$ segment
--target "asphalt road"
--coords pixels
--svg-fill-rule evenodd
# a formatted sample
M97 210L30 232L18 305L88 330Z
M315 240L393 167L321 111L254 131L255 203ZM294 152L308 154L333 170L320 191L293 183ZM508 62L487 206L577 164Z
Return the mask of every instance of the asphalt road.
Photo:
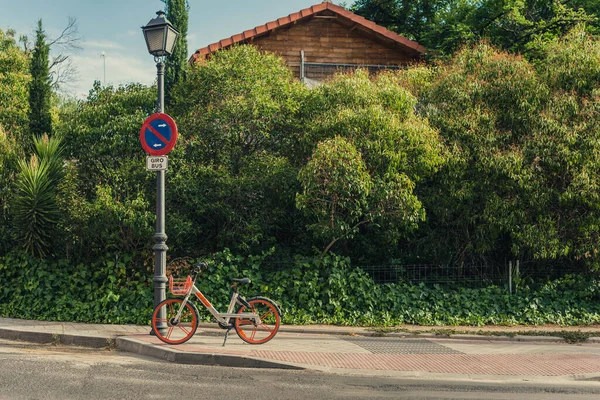
M270 369L252 369L182 365L158 361L115 351L53 346L0 340L0 400L27 399L171 399L193 398L230 399L241 398L254 400L273 399L513 399L600 399L600 382L582 382L572 387L548 384L470 382L451 382L384 377L339 375L301 371Z

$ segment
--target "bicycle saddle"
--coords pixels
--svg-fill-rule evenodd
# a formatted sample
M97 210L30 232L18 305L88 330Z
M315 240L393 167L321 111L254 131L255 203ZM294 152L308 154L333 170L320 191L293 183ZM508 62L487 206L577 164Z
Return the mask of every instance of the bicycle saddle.
M231 278L231 281L239 283L241 285L243 285L251 283L251 280L248 278L236 279L238 278Z

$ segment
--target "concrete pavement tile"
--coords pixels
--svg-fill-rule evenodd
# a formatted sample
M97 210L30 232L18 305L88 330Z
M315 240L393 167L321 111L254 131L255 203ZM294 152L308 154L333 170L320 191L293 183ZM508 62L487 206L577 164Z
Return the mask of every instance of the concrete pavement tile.
M222 353L207 353L187 352L174 350L165 346L154 345L150 345L145 341L141 341L134 337L121 337L116 339L116 345L118 349L173 362L190 364L205 365L217 365L234 367L253 368L303 369L303 368L281 362L276 362L248 357L243 355Z
M437 354L433 355L421 354L402 355L382 354L348 354L295 352L256 350L251 355L260 358L295 363L301 365L314 365L333 368L399 371L418 371L430 373L461 374L525 375L548 376L556 376L582 374L595 374L600 373L600 356L583 354L578 357L566 354L504 355Z
M332 327L337 336L320 334L317 330L307 328L303 334L284 329L270 342L257 346L247 344L239 339L233 330L230 334L226 347L222 347L224 331L215 328L215 324L209 324L184 345L168 346L149 334L150 327L134 325L84 324L65 322L34 321L0 318L0 328L0 332L4 337L25 340L51 342L57 341L94 347L106 347L110 342L105 339L125 335L123 341L131 339L128 345L138 353L178 362L238 366L264 366L277 367L302 366L306 368L351 371L379 371L387 373L414 374L455 374L467 376L537 376L541 377L568 376L599 376L600 366L600 338L581 345L554 343L531 342L531 337L525 336L529 341L523 342L495 340L453 336L445 338L435 335L419 335L416 340L386 337L381 339L347 334L361 331L344 327ZM419 347L403 354L397 354L404 342ZM364 345L365 341L381 341L375 347ZM461 354L446 354L441 348L455 350L448 352Z
M369 351L355 344L333 337L307 338L297 335L283 333L278 335L274 339L260 346L262 348L274 351L321 352L330 353L345 353L349 354L360 353L370 353ZM214 336L207 336L198 333L185 344L191 346L196 346L221 353L224 349L248 354L259 346L244 343L233 331L229 336L225 348L222 347L224 335ZM156 338L149 335L135 335L136 339L153 343L162 343ZM181 349L181 345L171 346L174 349Z

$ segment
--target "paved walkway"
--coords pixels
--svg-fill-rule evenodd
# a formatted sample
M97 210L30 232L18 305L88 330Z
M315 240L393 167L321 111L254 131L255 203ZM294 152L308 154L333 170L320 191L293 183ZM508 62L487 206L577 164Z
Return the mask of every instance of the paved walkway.
M372 331L356 328L322 326L316 327L283 326L277 336L268 343L256 346L243 343L232 330L226 345L222 347L224 332L212 324L202 324L192 339L185 344L174 346L165 344L149 334L150 328L146 326L93 324L34 321L0 318L0 338L45 342L56 342L93 347L108 347L175 362L246 367L313 369L332 372L459 379L518 380L558 380L600 382L600 337L581 344L567 344L559 338L531 336L515 337L493 337L469 335L454 335L448 338L434 335L412 335L405 333L389 334L383 337L374 336Z

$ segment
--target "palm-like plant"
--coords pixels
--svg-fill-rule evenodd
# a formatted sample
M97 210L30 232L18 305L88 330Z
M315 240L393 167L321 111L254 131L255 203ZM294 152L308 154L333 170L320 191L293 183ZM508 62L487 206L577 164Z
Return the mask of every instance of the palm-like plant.
M16 189L14 194L12 211L14 218L14 225L16 237L23 248L29 253L39 257L47 255L52 243L52 239L60 215L56 203L56 186L63 173L62 148L60 139L44 136L33 140L36 154L32 156L29 162L23 160L19 160L19 174L16 181Z

